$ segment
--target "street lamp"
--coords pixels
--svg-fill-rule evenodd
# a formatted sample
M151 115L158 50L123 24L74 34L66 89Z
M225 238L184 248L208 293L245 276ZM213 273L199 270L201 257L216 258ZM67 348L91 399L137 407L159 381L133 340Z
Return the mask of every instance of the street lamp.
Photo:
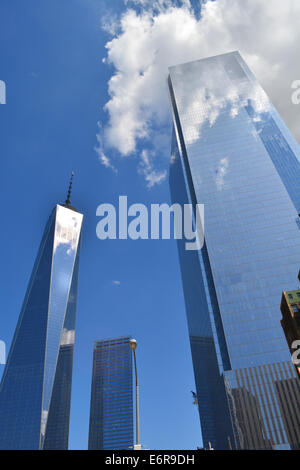
M139 425L139 397L138 378L137 373L136 356L135 351L137 346L137 342L135 339L131 339L129 343L131 349L133 353L135 370L136 388L136 443L134 446L134 450L141 450L140 438Z

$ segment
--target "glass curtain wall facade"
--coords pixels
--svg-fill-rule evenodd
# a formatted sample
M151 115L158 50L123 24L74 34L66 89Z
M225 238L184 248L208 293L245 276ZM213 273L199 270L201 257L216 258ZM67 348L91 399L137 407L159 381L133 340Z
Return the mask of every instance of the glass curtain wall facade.
M0 449L68 449L68 443L71 389L75 324L81 229L83 216L69 205L57 205L51 214L45 229L26 294L0 386Z
M299 385L280 323L280 301L282 291L294 286L300 263L300 227L298 215L300 211L300 149L274 107L238 52L234 52L169 68L168 84L173 116L172 154L170 168L170 188L173 202L205 204L205 243L200 251L186 251L184 241L178 241L179 254L204 447L208 447L210 442L215 449L225 449L231 447L238 449L298 449L300 445L300 392Z
M124 450L133 448L134 442L133 409L133 399L132 352L129 344L131 337L120 338L100 341L96 341L94 345L93 366L90 414L89 439L89 449Z

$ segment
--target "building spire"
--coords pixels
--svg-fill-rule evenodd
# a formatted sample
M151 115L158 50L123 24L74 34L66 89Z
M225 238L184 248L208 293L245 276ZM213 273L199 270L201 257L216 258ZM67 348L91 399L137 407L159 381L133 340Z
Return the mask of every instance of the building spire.
M68 190L67 197L66 201L65 202L66 205L70 205L71 201L70 200L71 195L72 185L74 174L73 170L71 176L71 177Z

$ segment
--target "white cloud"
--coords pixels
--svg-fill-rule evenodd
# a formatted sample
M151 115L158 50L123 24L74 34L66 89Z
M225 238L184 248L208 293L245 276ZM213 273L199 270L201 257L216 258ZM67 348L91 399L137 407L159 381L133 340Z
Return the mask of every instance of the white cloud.
M119 286L121 283L121 282L117 280L113 280L112 283L115 285Z
M162 170L158 170L155 163L160 156L168 157L165 145L163 152L158 152L159 145L153 145L153 140L158 133L165 134L165 138L171 140L170 123L170 108L166 80L169 66L235 50L239 50L269 95L296 138L300 139L300 109L291 102L291 85L293 81L300 78L300 65L298 60L300 39L300 0L242 0L224 0L208 1L203 7L202 18L196 19L188 0L183 1L181 7L175 6L168 0L160 0L153 2L146 0L126 1L129 7L121 18L117 29L115 17L112 30L119 31L106 45L107 53L107 62L114 66L114 72L108 84L110 98L105 107L109 118L102 137L106 145L115 149L123 156L128 156L136 152L140 153L139 173L143 174L149 187L164 180L166 175ZM107 166L112 165L104 154L102 140L98 151L101 162ZM151 160L140 149L150 145ZM163 165L168 166L169 159L165 158ZM138 12L129 6L139 6Z
M110 14L103 15L102 13L101 18L101 28L105 31L112 36L116 35L118 33L119 27L119 23L118 18L114 15Z
M108 168L112 169L117 174L117 170L111 162L109 158L105 155L104 151L102 134L103 134L102 126L100 122L98 122L98 133L96 136L98 144L95 148L96 153L98 154L99 160L103 166L104 165L107 169Z
M144 149L141 153L141 160L138 167L138 172L144 176L148 188L152 188L155 184L159 184L164 181L167 175L167 170L159 170L154 168L153 161L150 154L148 150Z

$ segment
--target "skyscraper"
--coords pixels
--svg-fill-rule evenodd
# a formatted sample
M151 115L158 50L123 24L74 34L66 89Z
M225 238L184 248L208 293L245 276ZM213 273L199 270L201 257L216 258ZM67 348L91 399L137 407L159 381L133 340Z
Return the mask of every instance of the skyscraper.
M203 440L206 448L210 441L215 449L228 448L228 436L235 449L281 449L300 448L300 390L280 322L279 304L282 290L294 286L300 262L300 227L298 215L300 211L300 149L263 90L237 51L169 68L168 82L173 114L172 154L170 168L170 188L173 202L205 204L205 243L200 251L186 251L184 242L179 240L178 245Z
M90 414L89 441L89 450L102 449L120 450L133 449L134 444L133 413L132 354L129 343L131 338L129 336L120 338L100 341L96 341L94 345L93 366Z
M68 443L71 387L75 324L81 229L83 216L70 205L71 182L66 203L55 207L52 212L46 225L24 301L0 386L0 449L67 449Z

